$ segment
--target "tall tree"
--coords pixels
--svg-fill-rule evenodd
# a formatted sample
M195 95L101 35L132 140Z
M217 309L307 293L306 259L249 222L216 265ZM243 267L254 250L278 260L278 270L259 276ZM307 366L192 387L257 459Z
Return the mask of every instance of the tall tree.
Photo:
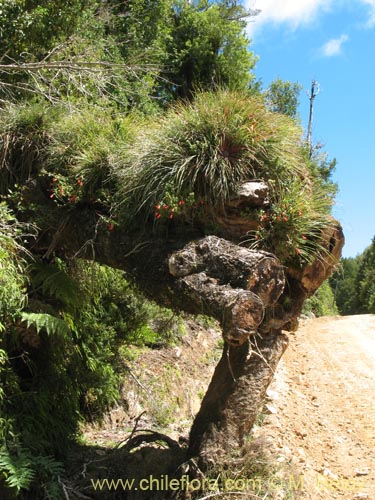
M198 88L207 90L223 86L233 89L246 89L249 85L253 78L251 71L254 67L257 58L248 50L249 40L245 33L246 19L256 13L252 11L248 11L236 2L200 0L193 2L178 0L173 7L173 28L168 46L168 58L170 65L167 69L166 76L171 82L170 93L179 97L191 97L194 89Z
M82 23L86 17L93 16L96 8L100 3L96 0L58 0L51 2L47 0L0 0L0 41L2 62L7 59L20 61L31 60L37 60L44 57L48 52L70 36L76 33L78 27L82 27Z
M293 118L297 118L299 103L299 97L302 87L298 82L283 81L282 79L278 78L271 83L264 93L266 103L271 111L284 114Z
M10 186L20 190L10 199L18 211L18 201L26 208L19 215L38 221L40 236L31 249L45 260L57 255L69 261L77 255L126 270L148 295L165 304L194 313L207 313L221 322L225 344L223 354L191 431L189 455L198 457L203 468L209 467L218 455L242 444L255 419L279 359L287 345L287 337L281 330L294 330L303 303L329 275L340 254L343 242L342 230L329 214L330 200L311 179L300 144L301 129L288 117L267 111L261 99L237 92L222 91L197 95L192 103L180 103L155 124L147 124L147 129L124 132L131 122L112 119L111 110L95 115L93 110L78 118L76 112L59 118L54 107L47 109L10 108L3 116L2 181L5 193ZM245 238L248 248L237 244Z
M356 286L358 309L358 313L375 313L375 236L371 244L363 253L361 257L357 275L356 276Z
M359 310L358 294L353 292L358 287L357 282L358 270L360 265L361 257L359 256L355 258L345 258L341 259L341 267L330 279L330 284L335 296L337 306L340 313L344 315L358 314Z
M375 237L370 246L361 253L355 257L343 258L341 261L341 269L333 275L330 281L331 286L335 292L337 305L341 314L347 315L358 314L371 314L375 313Z

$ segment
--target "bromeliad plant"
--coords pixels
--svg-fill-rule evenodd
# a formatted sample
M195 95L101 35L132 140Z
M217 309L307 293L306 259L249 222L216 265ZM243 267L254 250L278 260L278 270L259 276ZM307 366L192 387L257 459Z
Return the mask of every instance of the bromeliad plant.
M116 179L112 171L116 156L126 143L130 141L138 127L136 118L117 114L107 109L89 108L71 110L64 106L55 106L35 103L17 106L10 104L0 111L0 195L9 198L9 192L15 199L17 191L23 199L29 183L32 187L37 178L45 194L55 205L68 207L80 203L95 204L97 208L102 207L105 212L110 212L117 187Z
M250 235L250 245L274 252L285 263L309 263L316 257L325 254L321 245L321 232L332 223L329 215L332 202L331 192L311 174L302 139L302 131L291 118L267 110L261 98L222 90L215 93L200 93L192 103L179 103L154 125L142 130L132 148L127 151L126 160L115 169L122 185L122 197L135 218L141 214L144 218L159 221L177 219L177 223L188 223L193 221L194 207L200 207L199 221L208 228L218 212L225 214L225 203L236 193L240 184L253 180L264 180L270 187L270 208L259 212L259 226L256 232ZM250 208L250 213L244 215L253 220L257 210Z
M272 201L269 208L258 212L259 228L251 234L250 247L259 248L275 253L284 264L290 265L311 263L317 257L323 258L327 250L320 244L322 232L333 223L329 213L332 205L332 199L322 187L305 183L299 180L293 180L287 185L271 183L271 195Z
M243 94L222 90L215 93L199 93L192 103L179 103L154 125L141 132L124 162L129 168L119 165L118 174L122 180L123 187L123 195L136 212L149 215L160 202L165 199L168 190L178 196L194 193L196 203L203 198L211 207L220 208L235 193L239 183L258 178L286 181L293 177L304 177L305 169L300 147L301 130L291 119L285 116L269 112L260 97L250 97Z

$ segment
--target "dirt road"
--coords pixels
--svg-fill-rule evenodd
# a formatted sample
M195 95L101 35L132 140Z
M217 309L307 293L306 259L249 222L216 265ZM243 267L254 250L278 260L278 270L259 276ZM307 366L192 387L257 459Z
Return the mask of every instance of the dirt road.
M301 490L299 498L316 500L339 499L375 499L375 315L361 315L361 316L322 318L307 321L291 338L291 343L279 367L274 381L269 390L271 415L266 419L265 431L272 439L277 448L278 460L293 464L300 475L298 486Z

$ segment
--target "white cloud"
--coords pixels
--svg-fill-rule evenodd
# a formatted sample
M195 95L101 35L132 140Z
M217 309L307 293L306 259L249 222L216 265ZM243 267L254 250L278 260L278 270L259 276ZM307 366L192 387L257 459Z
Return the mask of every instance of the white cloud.
M367 22L367 26L370 27L371 27L375 26L375 0L360 0L361 2L362 3L369 6L369 17Z
M341 54L342 50L342 46L349 38L345 33L338 38L334 38L330 40L324 44L321 50L323 55L327 57L330 57L335 56Z
M244 0L246 8L261 11L258 15L250 19L247 30L251 36L260 31L266 24L283 25L294 30L302 26L307 26L312 24L321 16L333 10L339 10L344 8L348 1L367 7L367 18L364 24L368 28L375 28L375 0ZM341 44L346 41L344 39Z
M308 24L314 21L319 14L329 9L334 0L246 0L246 7L252 9L258 9L262 12L254 18L253 22L249 23L249 28L250 32L256 31L262 25L266 23L272 23L277 24L282 23L286 24L295 29L302 24ZM363 1L375 3L375 0L360 0Z

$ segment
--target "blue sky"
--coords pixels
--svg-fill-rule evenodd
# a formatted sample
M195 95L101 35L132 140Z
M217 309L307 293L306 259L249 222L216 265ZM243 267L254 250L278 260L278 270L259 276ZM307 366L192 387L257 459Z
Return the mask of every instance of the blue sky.
M313 141L322 143L330 158L336 158L338 162L334 178L339 185L339 191L333 213L343 226L346 239L343 255L347 257L356 255L369 245L375 234L375 0L246 0L247 7L261 9L261 13L248 24L248 32L252 39L251 50L260 57L255 71L257 78L262 80L265 87L276 78L299 82L303 87L300 102L300 111L303 127L307 126L309 103L307 94L314 78L320 85L320 92L315 100L313 130Z

